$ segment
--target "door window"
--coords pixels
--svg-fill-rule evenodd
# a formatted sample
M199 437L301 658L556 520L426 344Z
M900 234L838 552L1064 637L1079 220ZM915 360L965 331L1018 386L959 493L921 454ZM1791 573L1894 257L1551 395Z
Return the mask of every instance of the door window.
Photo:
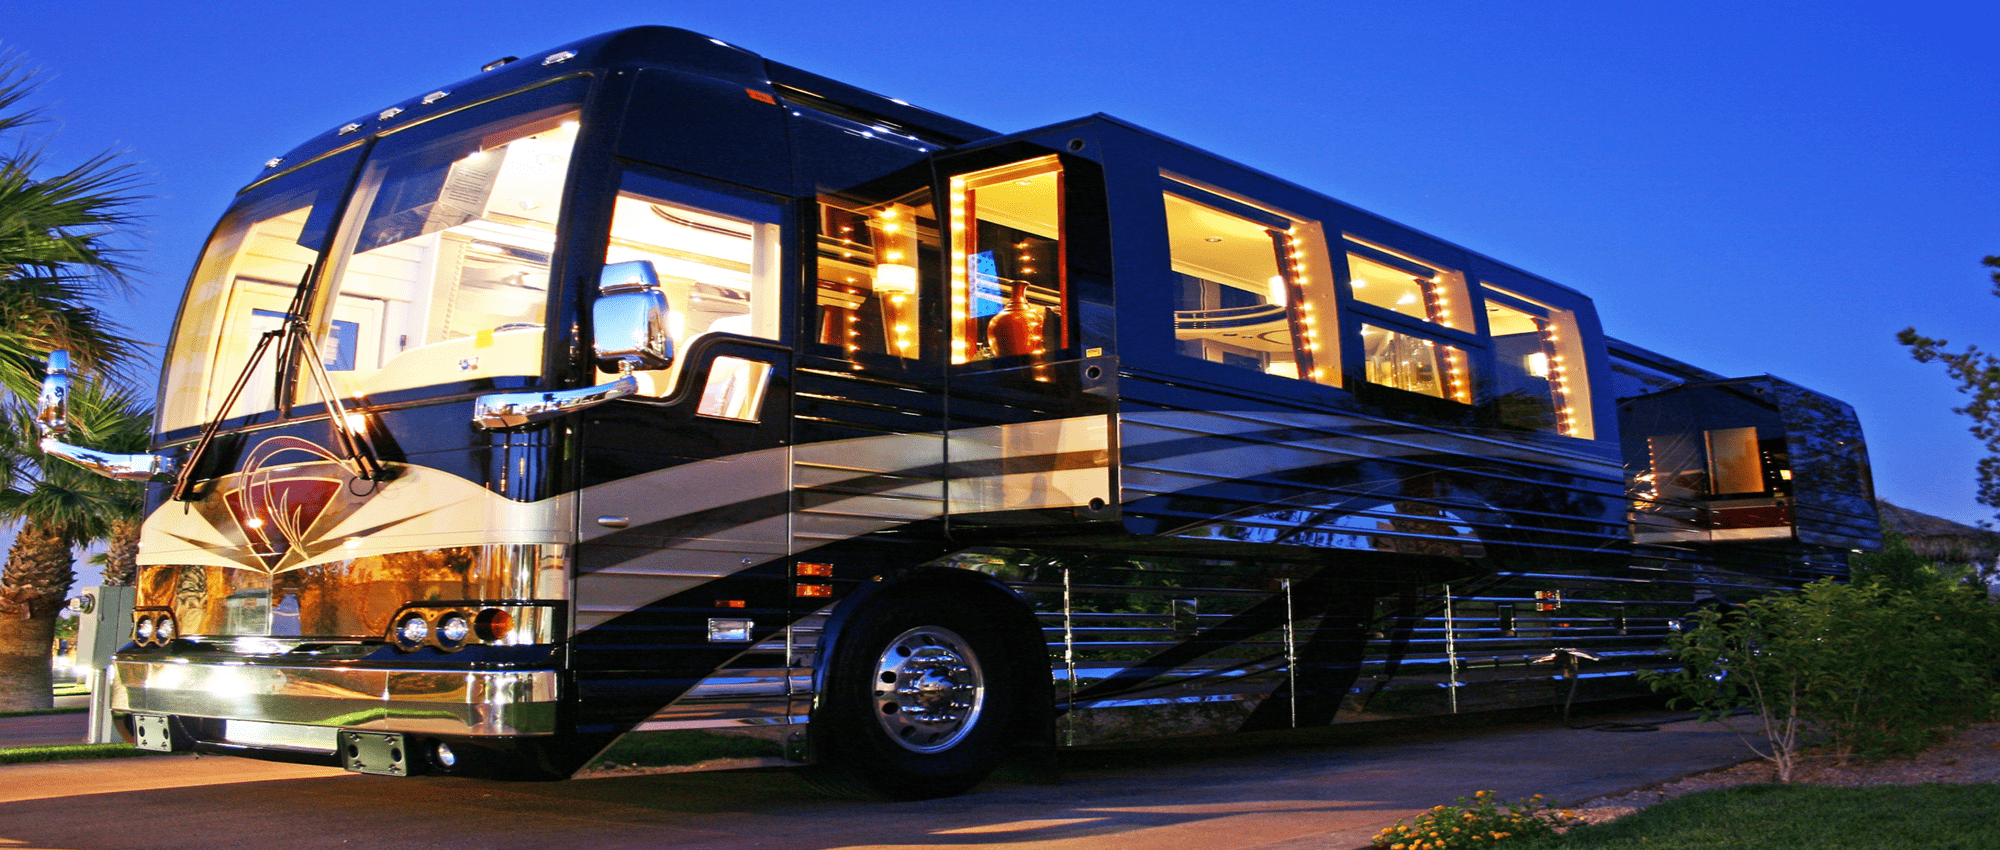
M777 203L633 172L628 174L616 200L605 263L650 262L669 306L668 329L675 343L675 368L648 375L641 385L647 395L664 395L671 391L673 374L699 339L707 334L733 334L776 341L780 334L779 276L781 206Z
M1067 347L1067 263L1063 241L1063 169L1055 154L950 178L952 363L962 363L1013 357L1039 362L1050 349Z

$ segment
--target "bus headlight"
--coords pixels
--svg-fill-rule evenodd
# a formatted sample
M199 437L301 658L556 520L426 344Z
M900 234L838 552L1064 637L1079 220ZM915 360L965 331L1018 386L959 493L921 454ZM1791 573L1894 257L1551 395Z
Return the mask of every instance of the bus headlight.
M135 642L141 645L149 645L152 641L155 629L154 618L150 615L142 615L137 618L135 626Z
M431 628L429 621L420 613L413 612L406 615L399 620L394 630L395 642L403 649L412 650L424 644L430 636Z

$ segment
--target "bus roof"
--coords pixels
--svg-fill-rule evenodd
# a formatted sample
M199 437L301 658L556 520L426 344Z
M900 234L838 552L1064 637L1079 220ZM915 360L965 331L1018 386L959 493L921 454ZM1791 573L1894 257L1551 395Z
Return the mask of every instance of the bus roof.
M713 37L669 26L640 26L603 33L556 47L489 63L475 76L426 91L332 127L281 156L269 160L251 185L377 134L396 130L465 104L482 101L558 79L614 68L650 67L667 68L739 84L748 89L772 94L778 88L805 94L957 143L994 136L994 131L767 59Z

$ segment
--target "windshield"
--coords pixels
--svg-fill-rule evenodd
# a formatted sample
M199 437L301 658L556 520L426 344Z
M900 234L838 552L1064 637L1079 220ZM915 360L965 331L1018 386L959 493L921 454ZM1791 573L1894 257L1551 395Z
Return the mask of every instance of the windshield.
M230 411L220 410L264 332L279 327L301 284L318 268L333 268L308 320L317 352L339 395L364 402L378 393L449 385L457 393L533 381L541 370L550 260L577 125L576 87L557 86L452 113L383 138L361 163L360 147L329 157L250 189L240 198L213 235L190 285L168 361L160 424L162 432L201 426L217 416L238 417L272 410L277 404L277 346L266 353ZM294 403L320 400L309 370L301 369ZM343 214L338 209L349 185L356 186Z
M540 373L556 220L578 124L574 106L557 106L524 116L510 113L503 103L468 110L383 141L372 154L357 187L334 285L321 299L314 327L319 352L337 393L359 400L395 390L513 377L532 378ZM300 402L317 401L318 388L307 382L298 387Z
M357 148L321 160L243 194L217 227L190 283L168 357L160 409L160 431L199 426L223 412L218 409L243 371L262 333L276 328L301 284L325 252L337 206L361 156ZM271 410L274 405L274 365L278 352L269 350L229 414L238 416Z

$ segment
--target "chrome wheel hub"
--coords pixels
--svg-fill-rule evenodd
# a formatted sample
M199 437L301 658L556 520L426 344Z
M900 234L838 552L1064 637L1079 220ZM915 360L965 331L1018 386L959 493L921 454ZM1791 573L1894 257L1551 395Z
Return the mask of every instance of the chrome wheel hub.
M922 626L905 632L889 642L876 666L874 684L875 716L891 739L915 752L938 752L952 747L973 728L982 709L986 690L980 665L963 637L939 626Z

